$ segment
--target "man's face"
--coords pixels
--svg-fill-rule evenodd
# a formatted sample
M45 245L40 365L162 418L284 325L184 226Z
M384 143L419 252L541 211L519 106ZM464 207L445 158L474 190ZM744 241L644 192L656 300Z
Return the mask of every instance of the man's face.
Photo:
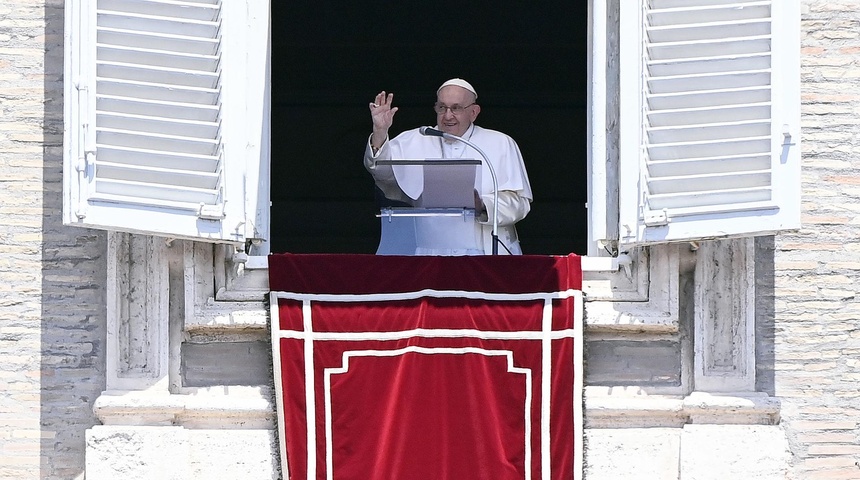
M455 85L450 85L443 88L438 92L436 105L437 111L437 123L440 130L458 136L462 136L477 117L480 111L480 106L475 103L475 95L463 88Z

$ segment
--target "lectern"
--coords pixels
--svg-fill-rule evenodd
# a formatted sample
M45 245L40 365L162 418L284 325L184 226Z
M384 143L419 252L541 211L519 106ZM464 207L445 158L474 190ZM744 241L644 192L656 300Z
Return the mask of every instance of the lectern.
M380 208L381 234L377 255L484 255L481 228L475 224L475 186L480 170L481 161L473 159L422 159L418 160L379 160L376 165L390 165L398 169L400 176L397 181L407 181L420 184L421 195L409 206Z

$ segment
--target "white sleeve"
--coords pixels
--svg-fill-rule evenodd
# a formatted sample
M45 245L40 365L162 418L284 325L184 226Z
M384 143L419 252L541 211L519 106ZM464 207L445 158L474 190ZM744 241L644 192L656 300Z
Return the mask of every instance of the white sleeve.
M364 165L366 169L372 176L376 184L388 199L399 201L409 201L398 185L391 165L377 165L376 160L391 159L389 140L387 136L382 146L374 154L369 138L366 146L364 158Z
M499 192L498 201L498 226L504 226L513 225L524 218L529 214L531 201L527 198L521 196L519 192L506 190ZM492 194L483 194L481 198L486 208L487 214L486 220L481 218L480 223L488 224L492 224L494 207Z
M531 189L520 150L515 141L506 135L504 145L499 148L499 162L496 166L499 179L498 212L498 226L506 226L513 225L524 218L529 213L532 196ZM487 219L481 218L481 223L492 224L494 206L492 192L483 191L481 197L487 212Z

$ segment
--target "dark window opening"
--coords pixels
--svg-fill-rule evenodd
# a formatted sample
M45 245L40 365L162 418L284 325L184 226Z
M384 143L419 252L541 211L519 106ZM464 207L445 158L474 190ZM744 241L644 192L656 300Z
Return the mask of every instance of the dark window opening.
M272 2L272 138L271 239L273 252L316 253L375 253L379 238L378 206L372 179L362 166L363 148L372 127L367 106L379 90L394 92L398 108L391 134L434 122L435 89L452 76L465 78L476 87L482 111L476 124L512 135L522 150L535 198L529 216L517 226L524 254L586 253L586 128L587 2L527 2L507 0L474 3L443 1L430 4L407 2Z

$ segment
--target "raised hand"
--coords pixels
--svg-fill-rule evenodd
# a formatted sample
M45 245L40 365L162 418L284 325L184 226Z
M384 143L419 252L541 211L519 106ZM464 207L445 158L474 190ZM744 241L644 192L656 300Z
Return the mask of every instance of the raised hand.
M392 125L394 115L399 107L392 107L393 97L393 93L387 93L383 91L376 95L375 99L369 105L373 126L373 133L371 139L371 145L376 148L381 147L388 135L388 131Z

